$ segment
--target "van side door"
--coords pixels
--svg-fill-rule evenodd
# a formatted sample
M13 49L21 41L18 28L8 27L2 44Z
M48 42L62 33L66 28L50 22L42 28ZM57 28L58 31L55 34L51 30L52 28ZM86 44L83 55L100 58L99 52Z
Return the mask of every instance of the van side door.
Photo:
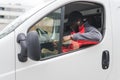
M111 64L110 66L112 59L111 60L112 50L112 39L111 35L112 35L111 31L111 27L109 19L110 12L108 8L109 8L108 0L100 1L102 0L96 0L96 2L92 2L92 0L88 0L84 2L80 0L75 1L73 0L65 0L67 1L62 0L58 0L45 7L36 13L27 20L22 24L15 30L15 37L17 40L18 35L22 33L24 37L24 39L20 41L25 41L26 45L26 47L32 46L34 45L28 45L28 34L33 31L37 33L38 35L36 39L31 34L30 38L36 40L34 41L41 43L33 46L37 46L36 45L40 47L39 49L40 53L37 59L32 56L31 57L27 51L25 51L26 55L24 59L25 59L25 61L21 61L18 56L20 54L21 50L22 49L21 44L16 41L16 80L35 80L33 79L40 80L90 80L106 80L108 75L109 75L111 68ZM101 27L98 27L102 30L101 32L103 36L103 38L100 43L96 44L97 45L86 46L76 50L69 51L66 53L62 52L63 42L62 44L62 39L64 31L65 22L67 21L67 16L70 12L68 11L73 10L71 11L77 10L81 11L84 15L85 20L89 16L87 12L88 11L91 12L92 8L97 8L104 9L100 14L98 10L97 9L98 14L96 13L97 18L100 15L102 21L100 21ZM80 6L78 9L76 5ZM99 5L102 3L103 6ZM36 52L31 54L36 54ZM34 47L37 51L36 47ZM27 47L26 50L28 50L29 51ZM100 3L95 3L98 2ZM105 12L103 11L106 10Z

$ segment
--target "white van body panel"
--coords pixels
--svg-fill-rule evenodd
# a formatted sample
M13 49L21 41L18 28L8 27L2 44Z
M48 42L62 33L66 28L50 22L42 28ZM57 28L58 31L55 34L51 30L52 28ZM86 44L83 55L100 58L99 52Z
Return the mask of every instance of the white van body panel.
M50 0L52 1L41 2L40 5L27 13L20 17L16 20L7 26L1 33L4 33L10 29L14 27L14 29L8 33L8 36L6 33L6 36L0 39L0 54L1 52L0 59L0 80L120 80L120 53L120 43L119 45L120 39L119 35L120 17L120 1L118 0L55 0ZM29 28L37 21L42 18L49 13L58 8L66 4L75 1L81 1L94 2L99 3L103 5L105 9L105 25L104 23L105 29L105 34L103 39L102 42L97 45L71 53L53 58L47 60L41 61L35 61L28 59L28 61L23 63L18 60L18 53L19 55L21 49L20 46L17 42L17 37L19 33L23 33L26 35ZM102 57L102 52L107 49L110 53L110 65L108 69L103 71L101 63Z
M0 40L0 80L15 80L15 63L16 65L15 60L15 47L14 42L15 44L14 32L11 33L7 36L1 39Z
M107 80L109 74L111 70L112 63L110 63L110 65L109 69L105 70L103 70L101 65L102 53L104 50L108 50L110 52L111 62L112 60L112 40L111 25L108 23L112 22L110 21L110 17L109 1L107 0L83 0L85 1L96 2L100 3L104 5L106 11L105 14L105 22L106 31L103 39L101 43L92 47L78 51L68 54L64 55L54 58L43 61L33 61L29 59L27 62L23 63L18 60L17 55L20 51L20 45L16 42L16 80L34 80L32 79L41 80L78 80L82 79L83 80ZM39 11L31 17L18 27L15 31L15 38L17 38L17 36L19 33L23 33L27 34L28 29L37 21L42 18L49 13L58 8L68 3L76 1L82 1L80 0L58 0L45 7Z
M113 62L112 66L112 70L110 75L109 76L108 80L120 80L120 0L110 0L110 4L111 14L111 19L109 20L111 20L110 24L112 25L112 32L111 32L113 35L113 53L112 58L113 56L113 61L111 62Z

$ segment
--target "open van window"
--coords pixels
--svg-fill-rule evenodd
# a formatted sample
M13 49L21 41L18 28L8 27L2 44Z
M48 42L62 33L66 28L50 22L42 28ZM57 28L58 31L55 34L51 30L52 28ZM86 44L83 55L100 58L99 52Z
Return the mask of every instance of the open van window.
M104 13L104 9L102 5L98 4L83 2L73 2L75 3L71 3L65 6L65 21L67 22L69 14L74 11L80 11L82 14L84 18L84 22L87 21L88 21L89 24L92 25L99 30L100 30L101 33L104 26L103 23L104 25L104 18L103 20L104 16L103 18Z
M41 50L41 57L44 58L48 58L55 56L59 54L64 54L73 51L77 51L83 48L84 46L84 49L91 46L92 45L98 44L102 39L102 37L104 32L104 28L103 21L104 23L104 18L103 14L104 14L103 6L102 6L99 4L92 3L86 2L74 2L72 3L66 4L66 5L50 13L41 19L34 25L30 28L28 32L32 31L36 31L38 33L40 42ZM77 30L78 32L74 32L73 28L71 30L71 25L73 24L69 22L73 20L69 20L70 16L71 13L74 12L74 11L82 14L82 23L84 23L84 26L87 26L87 29L86 27L81 31L83 32L79 31L79 28L77 28ZM69 40L66 41L68 42L64 42L64 38L65 38L67 32L69 32L70 37L69 35L70 42ZM82 39L78 40L76 39L78 38L73 36L76 34L72 34L72 38L71 36L71 33L75 33L81 38L82 36ZM74 17L77 15L74 15L73 18L79 20L79 18ZM73 44L71 44L71 40L72 40ZM73 32L71 32L69 31L73 30ZM85 33L85 35L82 35L83 33ZM78 34L80 33L81 34L79 36ZM87 37L85 36L87 34ZM72 24L70 25L68 24ZM88 25L89 23L89 27ZM68 36L67 38L68 39ZM78 45L80 46L77 46Z

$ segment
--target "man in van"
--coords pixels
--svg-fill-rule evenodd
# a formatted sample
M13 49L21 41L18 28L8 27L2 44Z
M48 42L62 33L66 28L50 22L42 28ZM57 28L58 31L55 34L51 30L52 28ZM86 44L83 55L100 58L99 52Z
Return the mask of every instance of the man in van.
M72 14L71 12L68 18L68 26L66 26L66 31L63 32L67 32L63 35L65 35L63 38L63 44L68 43L69 43L69 46L65 47L67 46L63 46L62 48L62 52L67 52L71 50L75 50L80 48L82 46L87 45L91 45L99 43L101 41L102 37L101 33L94 27L89 24L87 23L89 22L85 22L84 24L83 19L83 17L81 13L77 11L73 11Z

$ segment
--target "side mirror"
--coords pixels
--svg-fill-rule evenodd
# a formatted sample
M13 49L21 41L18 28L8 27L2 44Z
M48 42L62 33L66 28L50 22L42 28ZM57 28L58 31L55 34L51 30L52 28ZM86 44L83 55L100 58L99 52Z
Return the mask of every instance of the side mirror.
M26 43L27 41L27 54L29 58L36 61L40 60L40 55L41 51L40 48L41 50L40 46L38 33L36 31L32 31L28 33L27 36Z
M37 61L40 60L40 55L41 51L39 39L38 33L36 31L32 31L28 33L27 36L27 38L24 33L22 33L18 34L17 39L17 43L19 43L21 47L21 51L18 55L18 58L20 62L26 62L28 57L33 60Z

